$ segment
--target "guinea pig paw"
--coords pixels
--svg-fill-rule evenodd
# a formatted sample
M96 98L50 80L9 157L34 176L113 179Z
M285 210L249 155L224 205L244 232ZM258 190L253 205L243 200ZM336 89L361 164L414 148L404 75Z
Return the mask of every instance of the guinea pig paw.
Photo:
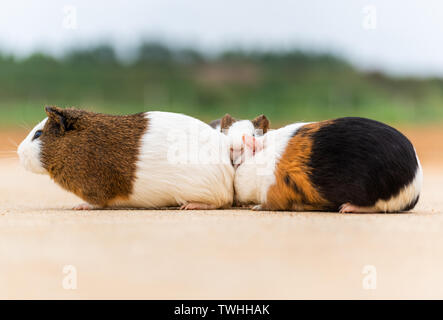
M191 203L193 202L182 205L180 208L180 210L209 210L216 209L216 207L215 205L200 203Z
M343 203L345 204L341 205L339 213L358 213L371 212L366 209L365 208L353 205L350 203Z
M74 207L73 210L93 210L95 209L94 206L91 205L87 203L83 203L81 204L80 204Z
M364 207L353 205L349 203L344 203L340 208L340 213L375 213L379 212L376 208L372 207Z
M339 213L350 213L354 212L354 206L349 203L345 203L340 206Z
M262 205L256 205L251 208L253 211L263 211L264 209Z

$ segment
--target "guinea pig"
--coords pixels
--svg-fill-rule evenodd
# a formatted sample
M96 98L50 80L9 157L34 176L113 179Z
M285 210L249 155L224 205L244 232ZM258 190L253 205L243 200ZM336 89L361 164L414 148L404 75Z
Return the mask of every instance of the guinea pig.
M121 116L108 115L73 109L63 109L56 107L46 107L47 118L37 125L19 146L18 153L22 165L30 171L47 174L57 183L65 189L75 194L87 202L74 209L89 209L109 207L134 207L153 208L179 206L183 209L212 209L232 206L233 198L233 186L234 170L231 163L227 138L200 120L181 114L162 112L150 112Z
M342 213L397 212L412 210L418 201L423 180L422 169L414 148L410 141L401 133L388 125L373 120L354 117L346 117L333 120L311 123L296 123L268 132L265 136L257 138L249 136L245 137L246 159L236 170L234 183L236 202L258 204L254 209L259 210L330 211L338 211Z
M210 126L217 130L222 132L228 136L230 145L231 160L235 167L240 163L244 151L243 146L244 145L242 140L244 136L251 136L255 137L261 136L267 133L270 127L270 123L266 116L262 114L251 120L237 120L227 113L223 118L215 120L209 123Z

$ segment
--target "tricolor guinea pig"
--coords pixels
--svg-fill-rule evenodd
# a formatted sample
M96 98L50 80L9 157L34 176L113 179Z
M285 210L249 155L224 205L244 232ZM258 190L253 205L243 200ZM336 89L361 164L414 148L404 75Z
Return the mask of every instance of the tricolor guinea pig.
M109 207L134 207L155 208L173 206L179 206L183 209L212 209L231 206L233 199L233 184L234 170L231 163L227 138L199 120L185 115L165 112L151 112L122 116L107 115L73 109L62 109L55 107L46 107L47 118L35 127L18 147L18 154L22 165L33 172L47 174L59 185L83 199L87 204L78 206L77 209L87 209Z
M361 118L350 117L312 123L296 123L267 133L264 137L256 138L248 136L245 140L247 158L236 170L234 185L236 202L257 204L255 210L339 211L344 213L359 212L398 212L412 210L418 201L422 184L422 169L414 148L409 140L401 133L388 125L372 120Z
M267 133L271 124L263 113L252 120L237 120L227 113L223 118L214 120L208 124L215 129L224 133L228 137L230 145L230 150L232 163L236 166L240 163L244 151L243 146L244 146L243 137L246 136L258 137Z

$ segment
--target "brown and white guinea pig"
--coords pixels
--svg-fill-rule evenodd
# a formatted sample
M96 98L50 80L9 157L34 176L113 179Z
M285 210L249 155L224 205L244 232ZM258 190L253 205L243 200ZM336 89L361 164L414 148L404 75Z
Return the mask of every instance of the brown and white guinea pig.
M180 205L182 209L212 209L231 206L233 199L233 186L234 170L232 166L226 136L214 130L208 125L199 120L185 115L165 112L151 112L122 116L114 116L73 109L62 109L55 107L46 107L47 118L35 127L18 147L18 154L22 165L33 172L48 174L59 185L83 199L87 204L78 206L77 209L88 209L112 206L155 208Z
M208 124L215 129L224 133L228 137L230 145L231 159L235 167L241 163L241 158L243 154L243 137L246 136L258 137L267 133L270 128L270 122L263 113L252 120L237 120L227 113L223 118L214 120Z
M411 210L418 201L422 184L422 169L414 148L409 140L397 130L383 123L363 118L349 117L313 123L296 123L268 132L263 138L245 137L245 144L248 151L245 161L237 168L234 182L236 202L258 204L255 210L338 211L345 213L356 212L397 212Z

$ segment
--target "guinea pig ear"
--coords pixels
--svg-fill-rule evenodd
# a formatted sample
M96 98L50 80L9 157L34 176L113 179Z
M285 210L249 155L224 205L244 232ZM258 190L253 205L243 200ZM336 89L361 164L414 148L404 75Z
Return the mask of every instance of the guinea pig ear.
M258 130L259 130L264 134L268 131L270 123L264 114L261 115L257 117L253 120L252 121L253 124L255 129Z
M58 108L60 107L52 106L46 106L45 109L49 119L59 124L61 131L63 132L71 130L73 127L73 121L72 117L69 116L69 110Z
M226 130L236 121L230 114L226 114L221 120L221 131Z

